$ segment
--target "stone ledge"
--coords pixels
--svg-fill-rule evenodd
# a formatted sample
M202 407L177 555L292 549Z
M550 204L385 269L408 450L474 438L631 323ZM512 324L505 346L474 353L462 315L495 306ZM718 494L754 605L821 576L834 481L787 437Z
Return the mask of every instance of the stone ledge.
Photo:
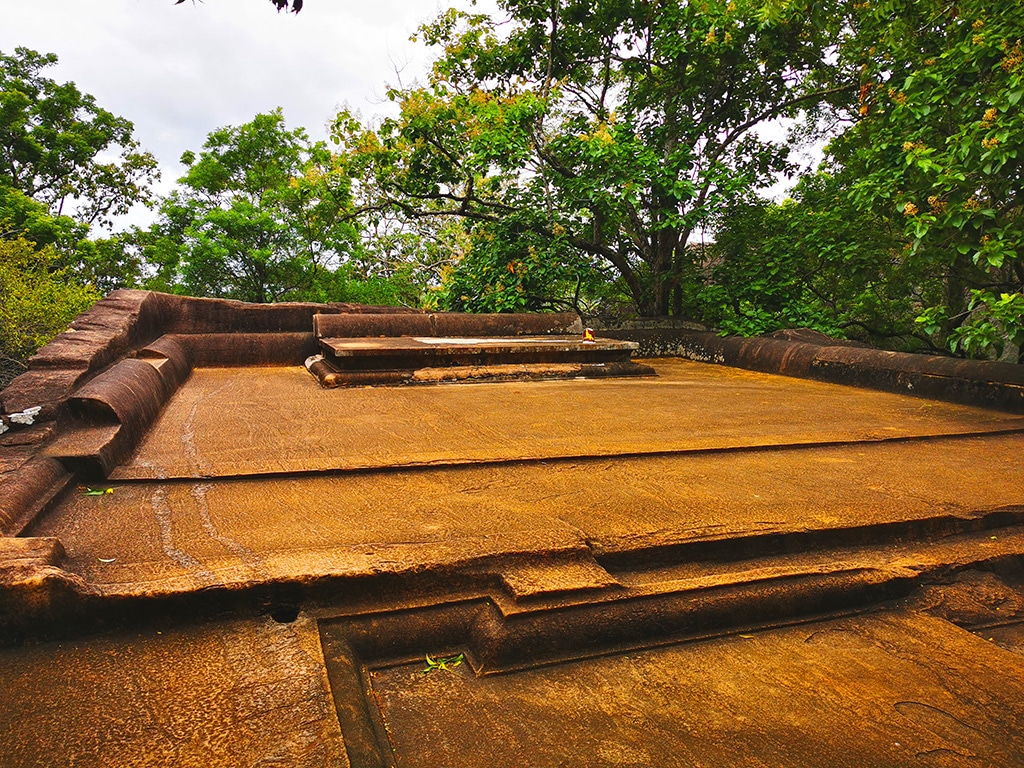
M867 348L815 334L747 338L718 336L712 333L681 329L655 330L603 331L608 337L632 340L640 344L640 356L677 356L700 362L720 364L757 371L893 392L1019 413L1024 412L1024 366L1005 363L956 359Z

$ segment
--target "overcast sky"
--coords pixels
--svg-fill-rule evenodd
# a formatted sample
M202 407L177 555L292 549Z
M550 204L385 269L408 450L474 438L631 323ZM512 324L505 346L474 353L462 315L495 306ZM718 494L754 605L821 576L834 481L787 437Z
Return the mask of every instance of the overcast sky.
M198 0L177 5L167 0L0 0L0 51L10 54L18 45L59 56L59 64L47 72L57 82L72 81L102 107L134 122L139 143L159 159L163 174L162 191L166 191L184 171L177 160L186 149L199 150L208 133L218 127L241 124L276 107L282 107L289 128L304 126L313 138L327 139L326 123L346 104L365 118L389 112L384 85L421 78L430 64L431 51L408 40L418 26L449 6L469 7L469 0L307 0L301 14L278 13L267 0ZM494 8L492 2L480 2L476 8ZM150 217L132 215L140 223Z

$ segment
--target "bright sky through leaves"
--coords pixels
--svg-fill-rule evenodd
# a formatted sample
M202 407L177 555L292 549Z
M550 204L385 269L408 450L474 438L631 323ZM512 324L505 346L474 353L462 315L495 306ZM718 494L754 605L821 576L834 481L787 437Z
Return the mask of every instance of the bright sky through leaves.
M84 92L94 95L99 105L134 122L141 146L156 155L164 172L159 192L167 192L185 169L177 161L183 151L199 149L210 130L247 121L281 106L289 127L305 127L314 139L326 139L325 125L344 103L367 118L392 108L384 97L386 83L410 82L425 73L429 55L424 46L408 40L418 25L453 3L428 0L377 0L369 3L309 2L300 14L279 14L264 0L207 0L175 6L170 0L105 0L100 4L71 0L0 0L0 50L11 53L17 45L58 55L60 62L46 74L58 82L72 81ZM151 219L144 210L130 219L141 223Z

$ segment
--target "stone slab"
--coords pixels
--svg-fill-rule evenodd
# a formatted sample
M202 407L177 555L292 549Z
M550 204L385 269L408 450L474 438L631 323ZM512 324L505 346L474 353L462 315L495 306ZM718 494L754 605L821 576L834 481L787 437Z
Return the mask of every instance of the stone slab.
M449 337L323 338L318 341L325 357L341 370L386 369L403 370L434 366L492 365L518 363L628 361L631 353L639 347L634 342L607 340L583 341L581 336L547 336L499 337Z
M542 336L538 337L485 337L481 338L449 337L334 338L320 339L321 346L336 357L363 357L386 356L398 354L427 358L461 354L514 354L524 352L542 352L631 351L637 348L636 344L628 341L598 340L587 342L577 337Z
M746 449L784 446L866 442L1024 429L1024 417L873 391L676 360L658 360L658 378L463 384L456 387L356 388L325 390L302 368L198 369L172 398L134 456L110 475L116 480L229 476L603 456Z
M268 618L246 621L212 621L202 625L157 625L56 642L33 643L0 649L0 677L4 682L4 697L0 712L0 763L6 768L100 766L123 768L235 768L239 766L272 766L283 768L347 768L348 763L330 696L314 622L304 618L290 624L279 624Z
M571 765L733 768L738 765L772 768L779 766L998 766L1016 768L1024 751L1024 658L942 620L904 612L892 612L724 637L717 640L633 652L507 674L477 677L468 665L425 673L424 661L371 668L367 674L390 760L398 768L502 768L513 764L542 768Z
M697 542L726 542L733 538L881 526L945 516L955 518L1024 508L1024 435L1014 434L802 448L460 467L428 467L397 471L172 482L157 481L112 483L113 493L94 496L73 492L29 530L30 535L60 537L69 555L68 567L94 583L125 590L150 589L163 582L198 588L222 582L305 573L363 574L470 556L502 539L535 548L545 532L586 543L602 558Z

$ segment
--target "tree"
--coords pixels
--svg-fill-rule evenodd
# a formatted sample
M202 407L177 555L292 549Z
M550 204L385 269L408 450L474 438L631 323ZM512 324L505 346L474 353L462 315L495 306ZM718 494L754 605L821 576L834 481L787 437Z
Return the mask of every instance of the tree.
M198 158L191 150L181 157L189 172L179 180L179 186L160 205L160 219L150 230L135 233L145 259L159 268L153 286L199 295L234 298L254 302L293 300L316 294L318 282L339 267L358 246L358 232L347 217L351 206L350 183L322 142L311 142L303 129L287 130L280 109L240 126L222 128L210 133Z
M1018 2L919 0L885 0L860 5L856 34L848 40L843 56L861 69L859 121L832 144L830 151L860 210L900 222L909 247L903 258L941 281L942 292L919 310L919 322L939 342L968 354L1000 354L1005 346L1024 344L1024 109L1024 5Z
M0 389L25 368L28 357L64 329L79 314L101 297L96 290L69 279L68 268L58 268L58 255L51 247L37 248L33 242L20 239L0 239Z
M0 185L0 238L8 239L22 237L35 243L40 247L53 246L63 251L73 251L80 242L87 238L89 226L65 215L53 215L46 205L27 196L19 190L8 186Z
M801 179L789 199L778 205L764 201L742 202L728 208L718 222L715 242L710 246L711 280L696 296L695 316L727 332L754 335L783 328L808 327L839 337L851 337L894 348L911 349L933 346L913 321L922 309L941 295L941 283L919 261L906 259L907 245L900 223L857 208L835 174L820 170Z
M711 0L683 3L656 3L632 0L505 0L508 22L451 10L421 31L426 41L445 50L434 66L427 87L390 91L402 113L370 132L343 112L334 123L334 136L357 174L370 177L375 194L364 202L364 210L396 209L411 217L459 217L468 222L476 247L487 241L492 293L509 291L508 266L523 262L525 232L538 259L570 277L586 259L594 270L611 265L642 315L662 315L681 307L681 280L692 254L686 243L726 202L766 184L787 167L787 147L760 137L755 130L762 123L856 93L855 82L822 84L844 29L840 4ZM498 226L504 235L488 240Z
M45 206L51 217L68 216L86 227L109 224L112 217L126 212L133 204L149 201L149 186L157 177L157 162L150 154L140 151L133 134L133 124L97 106L93 97L80 91L73 83L58 84L41 73L58 61L54 54L41 54L19 46L11 56L0 51L0 188L9 202L12 190ZM26 220L17 218L19 207L0 209L0 220L7 218L7 228L24 226Z

